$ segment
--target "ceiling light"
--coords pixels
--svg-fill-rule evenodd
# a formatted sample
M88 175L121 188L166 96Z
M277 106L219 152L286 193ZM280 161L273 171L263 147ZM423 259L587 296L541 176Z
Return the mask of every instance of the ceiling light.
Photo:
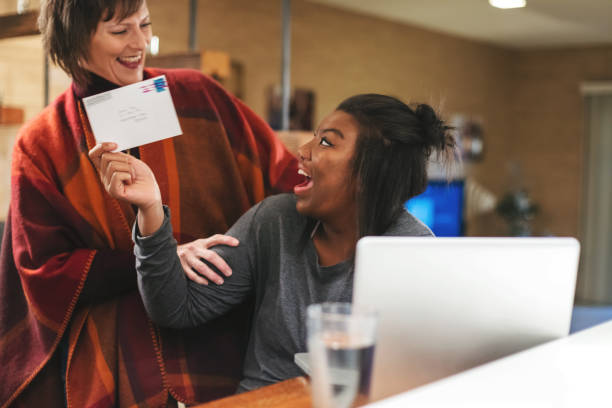
M489 4L494 7L502 9L520 8L526 6L526 0L489 0Z

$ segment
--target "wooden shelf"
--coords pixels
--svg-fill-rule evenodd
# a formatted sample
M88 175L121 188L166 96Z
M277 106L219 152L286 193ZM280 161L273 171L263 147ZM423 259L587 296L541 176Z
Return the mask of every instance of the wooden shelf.
M18 14L6 15L0 16L0 39L40 34L37 25L38 11L30 11L20 15Z
M20 108L11 107L7 106L0 106L0 125L18 125L24 123L24 110Z

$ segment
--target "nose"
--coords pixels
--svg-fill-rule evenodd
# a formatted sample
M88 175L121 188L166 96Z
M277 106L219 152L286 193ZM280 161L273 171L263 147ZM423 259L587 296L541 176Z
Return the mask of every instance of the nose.
M149 30L143 31L142 29L138 29L133 31L136 32L132 35L131 42L131 46L136 49L140 50L144 50L149 44L151 40L151 34Z
M314 139L313 137L311 140L301 145L298 149L298 155L300 160L303 161L308 160L308 162L311 158L311 144L313 143Z

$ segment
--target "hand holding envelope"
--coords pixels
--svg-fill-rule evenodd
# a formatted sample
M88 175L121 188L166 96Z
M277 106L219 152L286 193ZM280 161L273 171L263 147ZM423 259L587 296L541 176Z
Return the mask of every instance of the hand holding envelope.
M166 77L163 75L106 92L85 98L83 102L97 143L110 142L116 143L119 151L142 145L182 134L182 132L167 83Z
M122 152L113 152L116 148L116 144L107 142L96 146L89 151L89 156L98 171L103 186L112 197L126 201L140 209L146 209L162 203L161 193L154 175L152 171L145 163L138 159Z
M103 186L112 197L126 201L138 207L138 224L140 235L145 236L153 234L163 224L164 216L161 194L153 172L144 162L127 154L119 152L112 152L117 149L115 143L103 143L97 145L89 151L89 156L100 175ZM196 283L208 285L210 280L218 285L224 284L223 276L230 276L233 272L226 262L216 253L208 248L218 245L237 246L240 241L230 236L217 234L208 238L200 239L178 246L177 251L180 262L187 277ZM220 273L213 270L206 262L215 266Z
M126 201L138 207L138 224L141 234L148 235L156 231L163 221L164 216L159 188L151 169L143 162L119 151L182 134L165 76L160 76L83 99L97 144L88 154L100 175L101 181L107 191L112 197ZM224 282L222 275L231 276L231 269L223 259L209 248L216 245L237 246L238 242L235 238L218 234L209 238L201 239L181 245L177 249L181 264L187 277L197 283L206 285L211 281L219 285ZM212 263L222 274L218 274L202 260Z

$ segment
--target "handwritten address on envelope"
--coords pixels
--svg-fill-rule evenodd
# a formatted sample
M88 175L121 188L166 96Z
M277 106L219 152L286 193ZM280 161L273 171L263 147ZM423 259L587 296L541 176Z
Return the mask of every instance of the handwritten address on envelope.
M118 151L123 150L182 134L182 132L168 86L166 77L163 75L82 99L97 143L108 142L118 143Z

